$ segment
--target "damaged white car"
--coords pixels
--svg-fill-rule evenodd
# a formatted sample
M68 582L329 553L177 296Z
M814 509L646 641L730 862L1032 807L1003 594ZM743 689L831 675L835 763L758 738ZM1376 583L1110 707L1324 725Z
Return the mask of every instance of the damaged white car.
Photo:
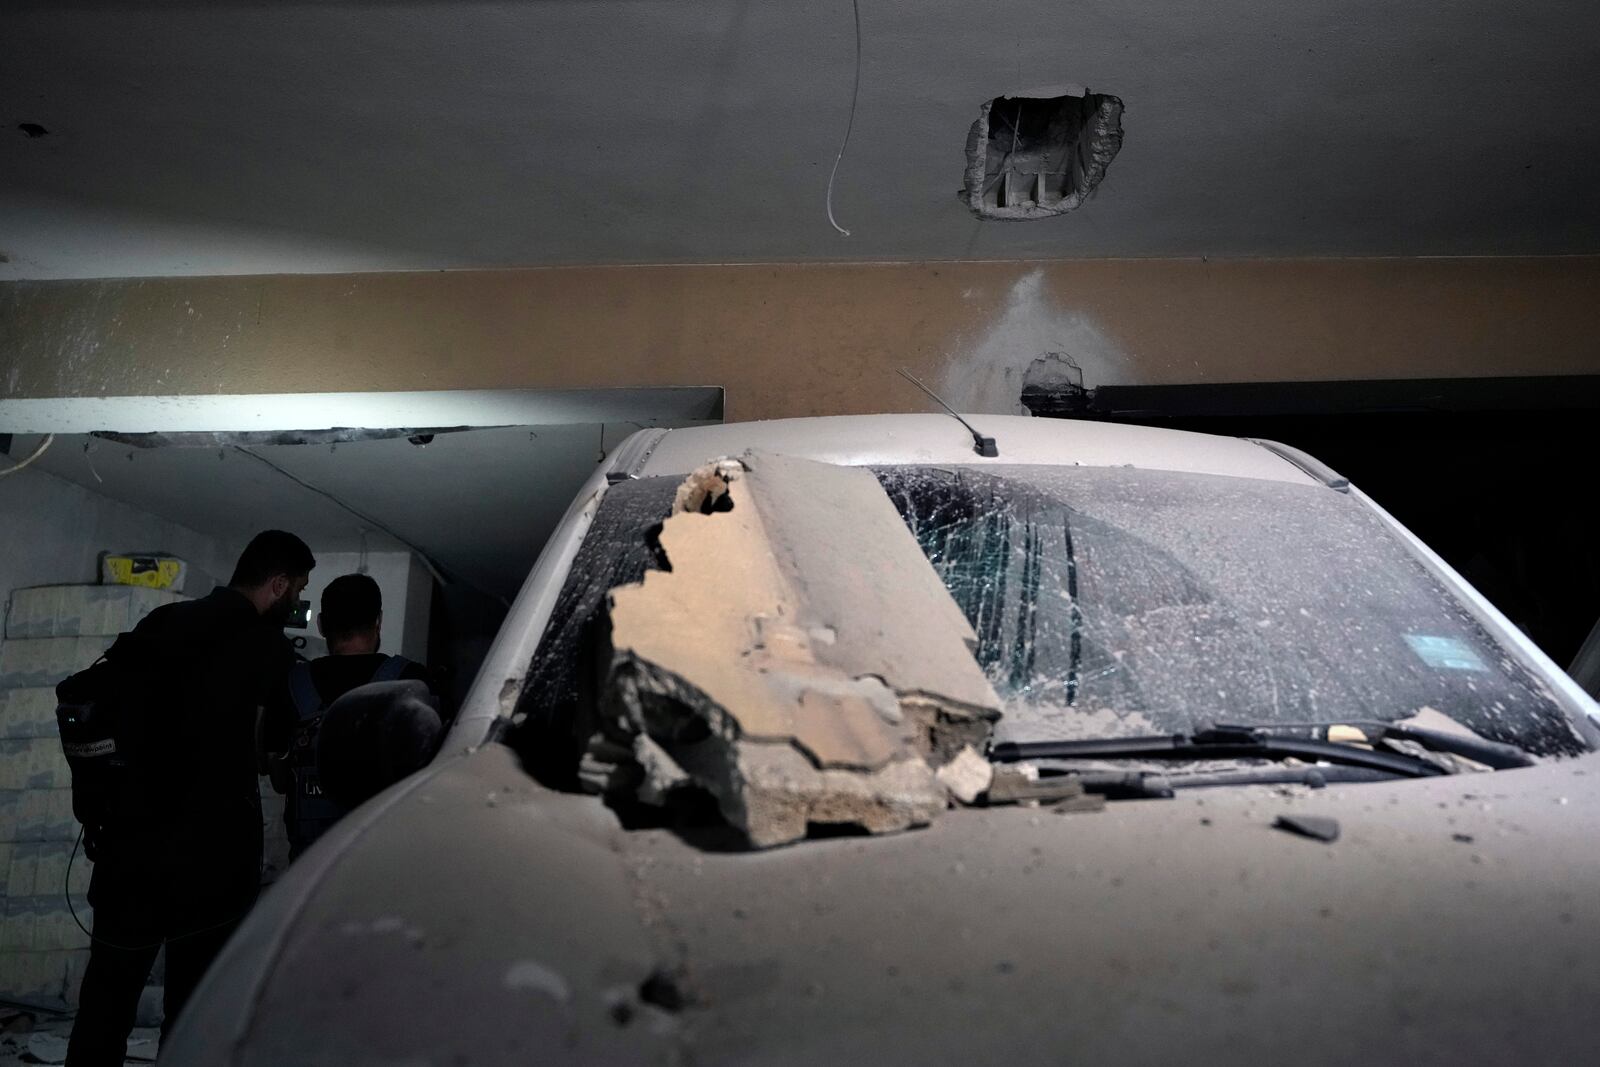
M1121 426L995 417L980 420L993 448L944 416L870 416L640 432L617 451L578 498L526 584L438 760L343 820L263 899L192 1001L164 1061L195 1064L790 1063L1204 1062L1580 1062L1593 1054L1588 1012L1600 996L1600 961L1586 941L1600 921L1600 769L1595 705L1496 610L1365 496L1312 459L1275 444Z

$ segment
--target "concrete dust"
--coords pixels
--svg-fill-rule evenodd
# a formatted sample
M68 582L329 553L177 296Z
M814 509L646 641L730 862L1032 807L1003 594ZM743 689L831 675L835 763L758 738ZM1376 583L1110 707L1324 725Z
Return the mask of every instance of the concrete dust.
M548 966L535 960L525 960L514 963L508 970L503 978L507 988L517 990L527 990L540 993L560 1003L567 1003L571 998L571 988L565 977Z
M1046 354L1069 358L1078 370L1077 380L1089 389L1109 384L1132 384L1126 355L1088 314L1059 306L1046 286L1046 272L1037 268L1014 282L999 317L984 327L976 340L953 351L940 382L940 393L956 410L972 413L1027 415L1021 396L1029 370Z

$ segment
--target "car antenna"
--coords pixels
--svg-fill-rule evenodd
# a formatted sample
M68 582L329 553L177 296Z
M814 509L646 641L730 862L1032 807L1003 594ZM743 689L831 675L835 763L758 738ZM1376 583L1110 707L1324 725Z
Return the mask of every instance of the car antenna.
M946 402L922 382L903 368L899 368L899 373L929 396L967 429L974 439L974 449L979 456L996 459L999 455L995 438L983 435L972 426Z

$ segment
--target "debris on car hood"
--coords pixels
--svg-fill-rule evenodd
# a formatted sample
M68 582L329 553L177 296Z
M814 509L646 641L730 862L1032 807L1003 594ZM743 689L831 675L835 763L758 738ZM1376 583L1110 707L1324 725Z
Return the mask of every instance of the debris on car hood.
M1303 814L1280 814L1273 824L1274 827L1299 836L1329 843L1337 841L1340 835L1340 826L1337 820L1329 817Z
M976 803L979 797L988 791L995 776L995 766L969 746L964 746L958 754L938 770L937 776L949 791L951 796L960 803L970 805Z
M702 467L687 478L658 537L667 568L609 593L609 644L602 649L599 724L607 750L632 749L635 793L648 803L690 783L714 796L724 817L759 848L805 837L808 824L847 824L878 834L925 824L946 808L949 794L934 772L967 747L982 749L1000 712L999 699L971 653L976 636L871 471L751 452Z
M1591 1062L1600 962L1582 932L1600 928L1600 753L1504 774L1336 784L1301 797L1259 788L1185 792L1162 804L1115 804L1092 818L982 806L946 811L931 834L825 840L763 856L710 850L666 829L628 829L592 798L548 789L524 775L512 748L492 743L354 815L347 849L308 852L260 902L209 973L161 1053L168 1067L504 1062L519 1054L544 1064L1033 1063L1042 1049L1072 1049L1074 1062L1342 1065L1397 1061L1421 1065ZM1343 833L1332 845L1269 828L1279 813L1336 817Z
M984 799L989 806L1023 803L1047 803L1060 810L1103 810L1105 803L1104 796L1087 793L1081 779L1074 776L1041 777L1036 774L1028 774L1020 767L1004 767L996 770Z

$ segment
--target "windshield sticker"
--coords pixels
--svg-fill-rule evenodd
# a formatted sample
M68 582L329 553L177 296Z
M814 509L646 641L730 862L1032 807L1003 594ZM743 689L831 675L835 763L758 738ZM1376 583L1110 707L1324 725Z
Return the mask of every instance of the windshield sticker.
M1438 669L1488 672L1488 667L1465 641L1457 638L1414 634L1405 634L1406 640L1416 654L1429 666Z

